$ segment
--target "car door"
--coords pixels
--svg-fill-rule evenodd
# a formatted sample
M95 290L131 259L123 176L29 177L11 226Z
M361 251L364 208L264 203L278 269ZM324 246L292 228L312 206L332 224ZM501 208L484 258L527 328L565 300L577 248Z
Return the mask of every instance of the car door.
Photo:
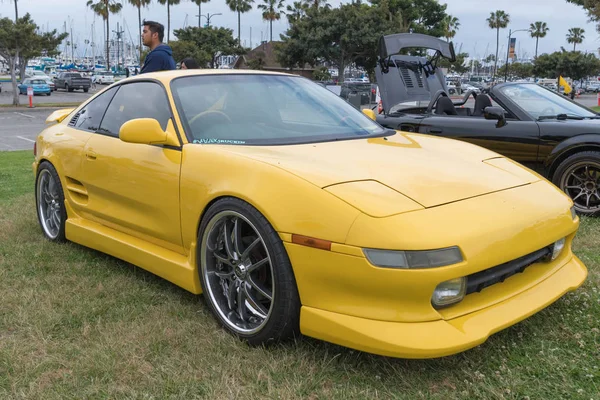
M179 182L181 159L181 149L166 146L128 143L119 140L119 130L124 123L132 119L141 118L155 118L165 130L172 117L166 91L158 82L139 81L121 85L107 109L99 129L90 139L85 146L84 171L84 182L88 189L89 199L87 210L87 217L109 227L177 252L183 252L180 225Z
M61 175L66 179L63 183L64 193L74 211L78 214L85 211L88 201L87 187L83 183L83 170L84 148L87 142L98 128L110 101L116 92L116 88L112 88L100 94L88 103L76 113L70 116L66 127L57 133L64 145L56 145L54 148L61 163Z
M423 119L419 127L419 132L461 140L486 148L518 162L532 169L539 171L543 168L538 159L540 136L539 128L536 122L520 120L513 116L507 114L507 125L497 128L497 120L487 120L481 116L462 116L440 115L432 114Z

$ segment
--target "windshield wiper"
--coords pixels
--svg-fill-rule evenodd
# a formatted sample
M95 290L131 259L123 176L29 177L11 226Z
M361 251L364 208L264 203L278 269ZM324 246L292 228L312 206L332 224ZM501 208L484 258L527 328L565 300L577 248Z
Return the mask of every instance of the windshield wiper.
M537 121L549 119L566 120L568 119L573 120L583 120L584 118L585 117L575 115L559 114L555 115L551 115L543 116L538 117Z

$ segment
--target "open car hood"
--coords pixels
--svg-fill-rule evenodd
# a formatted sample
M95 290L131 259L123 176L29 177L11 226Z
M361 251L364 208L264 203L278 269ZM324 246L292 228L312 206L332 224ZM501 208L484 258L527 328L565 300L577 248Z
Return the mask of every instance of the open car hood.
M411 48L431 49L436 51L436 57L443 57L455 62L455 52L452 44L428 35L404 33L384 36L380 37L378 52L379 56L378 65L375 72L384 111L386 115L392 107L401 103L419 101L431 101L432 97L440 90L448 91L442 71L424 57L399 54L404 50Z

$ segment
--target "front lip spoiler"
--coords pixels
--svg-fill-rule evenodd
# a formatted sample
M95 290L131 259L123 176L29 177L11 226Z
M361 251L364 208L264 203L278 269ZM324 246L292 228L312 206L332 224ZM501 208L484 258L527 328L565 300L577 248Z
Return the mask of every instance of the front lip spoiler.
M517 323L547 307L568 292L576 289L583 284L587 276L587 269L578 257L574 256L553 274L538 284L510 298L486 308L452 319L413 323L372 320L304 306L301 308L300 325L302 334L358 350L380 355L403 358L435 358L455 354L472 348L484 342L493 334Z

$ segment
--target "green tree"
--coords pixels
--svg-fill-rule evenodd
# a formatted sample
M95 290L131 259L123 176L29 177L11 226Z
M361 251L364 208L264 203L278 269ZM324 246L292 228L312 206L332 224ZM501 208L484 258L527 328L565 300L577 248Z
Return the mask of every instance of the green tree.
M15 22L7 18L0 19L0 57L4 58L9 64L13 91L13 105L19 105L19 99L17 87L17 79L16 72L18 59L25 60L18 66L23 73L28 60L34 57L42 55L47 55L51 56L57 54L57 48L62 41L67 37L67 33L57 34L56 30L44 33L38 33L39 29L28 13Z
M224 0L229 7L231 11L237 12L238 16L238 42L241 43L241 13L246 13L252 9L252 4L255 0Z
M581 28L570 28L567 35L566 34L567 42L569 43L573 43L573 51L575 51L576 47L577 44L581 44L585 38L584 34L585 30Z
M272 24L274 20L279 20L284 12L283 10L284 4L284 0L263 0L264 4L257 5L259 9L263 10L262 16L264 21L269 21L270 27L270 41L274 40L273 39L272 35L273 31L272 28Z
M290 68L295 67L301 67L306 63L313 65L318 65L327 62L338 68L341 82L343 81L344 73L347 66L353 63L366 69L371 75L376 65L377 59L377 48L376 44L381 36L395 31L393 24L386 19L388 11L385 7L373 6L357 3L343 5L338 8L330 9L324 7L307 9L306 18L302 18L290 24L290 28L282 38L284 43L276 48L277 59L283 65Z
M578 5L582 7L586 10L591 21L600 22L600 0L565 0L569 3ZM600 33L600 24L597 25L597 29Z
M194 42L183 40L172 40L169 44L172 49L173 53L173 57L176 61L178 63L184 59L190 57L194 59L198 64L202 68L206 68L209 64L211 60L210 55L206 51L199 48Z
M188 26L187 28L175 30L174 33L178 40L188 42L194 46L197 50L205 53L211 69L215 67L218 56L223 55L241 55L245 53L244 49L240 46L238 41L233 36L233 30L221 27L218 28L210 26L205 28L200 28Z
M574 51L568 52L563 49L562 51L551 53L553 54L542 54L534 61L533 74L537 76L555 79L560 76L569 77L574 80L580 80L588 76L598 75L600 72L600 60L594 54L590 53L586 54Z
M447 16L446 11L446 4L441 4L436 0L368 0L373 4L387 10L387 19L394 24L394 33L406 32L411 31L417 33L427 34L436 37L445 37L447 29L444 25L444 20Z
M191 0L199 7L198 16L198 26L200 29L201 25L201 15L202 17L201 7L202 3L207 3L211 0Z
M120 12L122 8L122 4L114 0L98 0L94 4L94 0L89 0L86 5L91 8L94 12L96 14L102 17L106 24L106 64L108 69L110 69L109 37L110 33L109 22L109 18L110 14L114 14Z
M262 51L258 51L253 54L253 56L248 61L248 65L250 69L255 70L263 70L266 63L266 54Z
M158 0L158 2L162 5L166 5L167 7L167 44L170 40L170 8L171 6L180 4L180 0Z
M443 68L447 68L448 72L455 73L461 75L468 71L469 67L465 65L465 59L469 57L468 53L460 53L456 55L456 61L451 63L448 59L444 58L441 59L438 65Z
M331 79L331 75L328 69L329 68L322 66L324 67L319 67L313 72L313 76L314 80L321 81L327 81Z
M141 29L142 22L141 15L141 8L143 7L147 7L151 2L151 0L128 0L128 2L132 5L137 8L138 12L138 32L140 28ZM139 41L139 49L140 65L142 65L141 63L141 59L143 48L142 39L140 34Z
M490 13L490 17L486 20L488 24L489 28L497 30L497 41L496 52L494 62L494 77L496 74L497 65L499 46L499 30L506 28L510 20L510 16L502 10L498 10Z
M459 19L455 17L450 15L448 15L444 18L443 22L445 30L445 34L444 35L448 42L455 37L455 36L460 25Z
M507 70L507 66L506 64L499 69L499 74L502 75L507 74L511 78L522 79L527 78L533 76L533 68L534 68L533 64L524 64L516 62L508 65L508 72Z
M320 8L322 7L330 9L331 5L326 2L328 1L324 0L304 0L303 2L306 8Z
M538 45L539 39L545 37L547 33L549 30L546 23L545 22L537 21L537 22L530 24L530 29L529 29L531 37L536 39L535 57L533 58L537 58L538 52Z
M286 17L287 17L289 23L293 23L305 16L307 8L310 7L305 3L300 1L296 1L291 5L287 5L287 13Z

